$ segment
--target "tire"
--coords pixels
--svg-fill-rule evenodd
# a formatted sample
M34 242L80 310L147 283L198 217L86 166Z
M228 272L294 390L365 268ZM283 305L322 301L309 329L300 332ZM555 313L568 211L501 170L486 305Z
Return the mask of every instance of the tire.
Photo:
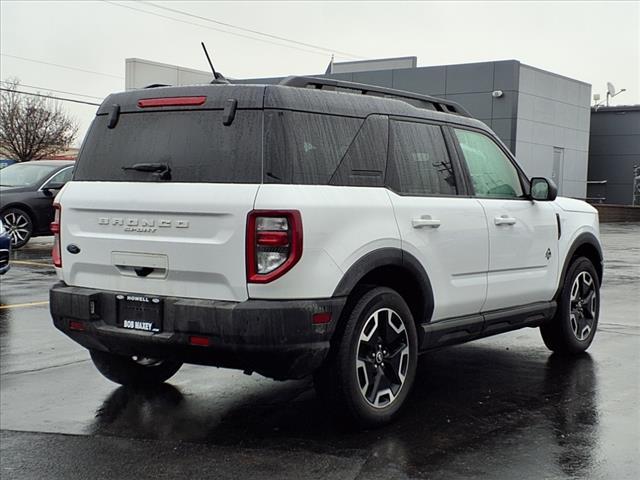
M10 235L12 248L18 249L26 245L33 233L33 222L29 214L25 211L19 208L9 208L2 212L2 220L8 234Z
M398 414L408 395L414 382L417 362L417 337L414 319L404 299L394 290L384 287L377 287L365 293L358 299L346 318L343 330L336 332L338 336L324 365L315 375L314 380L319 397L327 402L339 416L348 418L361 427L375 427L388 423Z
M544 343L551 351L563 354L577 354L585 351L593 341L597 328L600 304L599 281L597 273L591 261L585 257L578 257L571 264L567 272L558 301L558 307L552 320L542 325L540 329Z
M130 357L122 356L96 350L89 350L93 363L103 376L116 383L127 386L147 386L161 384L173 376L182 366L181 362L170 360L159 360L141 357Z

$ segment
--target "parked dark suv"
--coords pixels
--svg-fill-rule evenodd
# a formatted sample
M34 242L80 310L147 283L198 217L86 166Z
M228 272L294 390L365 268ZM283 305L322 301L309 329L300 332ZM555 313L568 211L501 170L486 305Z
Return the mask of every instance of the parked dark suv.
M74 161L48 160L12 164L0 171L0 215L5 227L11 238L12 248L20 248L26 244L30 238L38 236L51 235L50 226L54 216L53 199L58 192L71 177L73 172Z

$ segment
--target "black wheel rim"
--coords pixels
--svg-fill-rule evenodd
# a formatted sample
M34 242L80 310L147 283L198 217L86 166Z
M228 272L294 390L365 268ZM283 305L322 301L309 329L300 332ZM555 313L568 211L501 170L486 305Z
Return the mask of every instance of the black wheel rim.
M579 273L572 284L570 302L570 320L571 328L575 336L579 341L583 341L587 339L591 333L595 322L597 307L597 295L595 283L589 272L584 271Z
M383 308L374 312L364 323L359 336L356 352L356 377L360 393L368 404L376 408L382 408L387 407L395 401L404 385L409 364L410 352L407 331L403 320L394 310Z
M29 219L24 214L12 211L3 216L3 222L7 231L11 238L11 245L17 245L23 243L28 238L30 233L29 224Z

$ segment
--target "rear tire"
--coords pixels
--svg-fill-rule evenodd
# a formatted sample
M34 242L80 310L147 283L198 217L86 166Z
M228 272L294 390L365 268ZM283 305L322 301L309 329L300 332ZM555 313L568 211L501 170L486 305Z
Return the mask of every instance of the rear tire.
M314 375L315 386L320 398L328 402L337 414L347 417L362 427L375 427L389 422L397 415L409 394L414 381L417 362L417 337L414 319L404 299L394 290L384 287L377 287L363 294L348 315L342 334L335 343L324 366Z
M556 312L552 320L542 325L540 329L544 343L551 351L563 354L577 354L585 351L593 341L597 327L600 307L599 280L596 270L591 261L585 257L579 257L573 261L567 272L559 298Z
M162 360L140 357L132 357L122 356L96 350L89 350L93 363L103 376L116 383L127 386L145 386L161 384L173 376L182 366L181 362L170 360Z
M25 211L19 208L11 207L2 212L2 220L7 232L11 238L11 247L17 250L27 244L33 233L33 222L29 214Z

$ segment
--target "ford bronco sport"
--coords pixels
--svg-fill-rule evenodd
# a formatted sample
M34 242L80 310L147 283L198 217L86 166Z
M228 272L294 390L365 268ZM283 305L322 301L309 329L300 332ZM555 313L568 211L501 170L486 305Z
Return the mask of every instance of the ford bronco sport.
M571 354L587 350L596 332L603 267L596 210L584 202L556 196L556 186L545 178L528 178L495 133L455 103L423 95L327 79L292 76L278 85L211 85L151 88L113 94L102 103L84 142L73 177L56 198L54 259L60 281L50 290L50 309L56 327L88 349L98 371L119 384L149 384L170 379L184 362L239 369L277 379L293 379L313 375L319 396L363 426L381 425L396 415L414 383L419 353L524 327L539 327L545 344L553 351Z

